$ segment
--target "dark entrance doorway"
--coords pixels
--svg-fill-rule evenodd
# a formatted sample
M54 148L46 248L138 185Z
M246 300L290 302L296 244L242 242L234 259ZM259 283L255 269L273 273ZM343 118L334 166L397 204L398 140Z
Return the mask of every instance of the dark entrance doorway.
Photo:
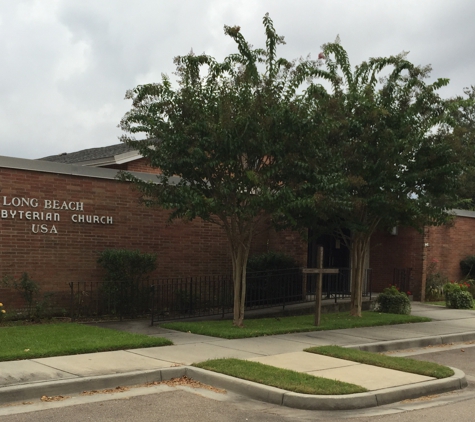
M322 287L323 295L329 298L335 295L347 295L350 291L350 253L344 242L331 235L327 235L316 236L313 230L309 230L309 236L307 266L310 268L317 268L317 250L318 246L324 247L323 268L336 268L340 269L340 274L327 274L323 275L323 283ZM307 294L315 294L316 276L311 276L307 285Z

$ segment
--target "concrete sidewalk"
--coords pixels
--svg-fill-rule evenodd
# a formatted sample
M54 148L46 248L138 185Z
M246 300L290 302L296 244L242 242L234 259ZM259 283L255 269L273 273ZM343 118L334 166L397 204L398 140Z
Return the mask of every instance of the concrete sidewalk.
M381 351L420 347L439 344L475 340L475 311L454 310L413 302L412 314L432 318L433 322L376 327L289 334L245 339L228 340L173 331L150 325L145 321L113 322L98 324L105 327L143 333L152 336L166 337L175 343L171 346L5 362L0 362L0 404L30 400L45 395L49 396L79 393L85 390L94 390L164 380L185 375L220 388L224 388L273 403L308 409L348 409L374 406L429 394L434 394L465 387L466 383L464 374L457 370L454 377L444 380L435 380L425 377L307 353L302 350L311 346L338 345L372 351ZM189 367L192 363L211 359L228 357L247 359L328 378L340 380L364 386L370 392L346 396L311 396L288 392Z

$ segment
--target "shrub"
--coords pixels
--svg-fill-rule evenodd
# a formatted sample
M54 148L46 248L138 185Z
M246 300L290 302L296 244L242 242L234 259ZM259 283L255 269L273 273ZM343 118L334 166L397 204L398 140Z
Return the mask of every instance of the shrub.
M469 282L464 282L460 283L450 282L445 285L444 288L446 306L450 308L457 309L471 309L473 306L473 296L468 290L470 286Z
M25 301L27 305L27 311L26 318L29 320L39 320L45 318L51 318L53 314L54 309L51 298L53 297L54 293L44 293L42 301L40 298L40 285L30 277L28 273L25 272L17 279L11 276L5 276L3 279L3 284L8 287L17 290Z
M455 292L451 294L450 303L450 307L456 309L472 309L473 305L473 298L471 294L467 291L458 291L460 292Z
M468 284L468 292L470 292L473 298L475 295L475 280L471 279L468 279L463 281Z
M437 269L438 262L434 259L428 266L426 281L425 295L426 301L436 301L441 300L444 296L444 285L448 283L449 281L448 277L444 275L439 271Z
M471 255L464 258L464 259L460 261L460 268L464 276L475 278L475 255Z
M247 272L247 281L246 304L251 305L278 303L285 301L291 301L295 298L301 298L302 292L302 286L298 264L293 258L285 254L276 252L268 252L263 254L250 257L248 261Z
M156 269L156 263L157 255L153 254L143 253L137 250L113 249L107 249L102 252L98 259L98 263L106 270L106 281L136 283L146 279L152 271Z
M248 260L247 267L247 271L251 272L256 271L262 271L284 269L295 268L299 267L298 266L297 262L291 257L283 253L269 251L269 252L263 254L251 256Z
M411 306L410 301L406 293L400 292L396 286L391 286L384 289L382 293L379 294L376 302L376 306L375 311L385 313L402 314L409 315L411 311Z
M98 258L98 262L105 270L105 279L108 283L104 284L101 289L101 298L104 302L104 307L112 312L120 315L127 314L134 316L145 311L148 313L149 287L142 283L147 281L151 273L156 267L156 262L157 256L154 254L142 253L137 250L113 249L107 249L102 252Z

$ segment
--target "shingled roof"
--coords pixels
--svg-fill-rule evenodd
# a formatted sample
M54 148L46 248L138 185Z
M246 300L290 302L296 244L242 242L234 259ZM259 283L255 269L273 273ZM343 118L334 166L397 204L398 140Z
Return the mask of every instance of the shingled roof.
M114 164L119 164L131 161L142 157L138 151L123 143L119 143L105 147L93 148L70 153L66 153L40 158L39 160L55 162L67 164L76 164L94 166L100 166Z

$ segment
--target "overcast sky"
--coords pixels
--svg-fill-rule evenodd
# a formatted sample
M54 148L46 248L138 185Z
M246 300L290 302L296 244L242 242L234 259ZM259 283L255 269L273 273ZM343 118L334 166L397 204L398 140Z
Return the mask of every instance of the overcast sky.
M126 90L141 84L160 81L162 72L172 76L174 56L187 54L192 48L195 53L206 53L220 60L235 50L233 41L223 33L223 25L239 25L246 39L255 46L263 46L265 41L262 23L263 16L269 12L278 33L285 36L287 44L278 51L280 56L293 59L310 54L317 59L321 44L335 40L338 34L353 66L370 57L388 56L409 50L408 59L416 64L432 65L432 78L448 77L452 83L441 91L444 97L460 95L464 87L475 85L475 1L467 0L133 0L0 0L0 155L27 158L35 158L117 143L120 132L116 125L132 104L124 98Z

